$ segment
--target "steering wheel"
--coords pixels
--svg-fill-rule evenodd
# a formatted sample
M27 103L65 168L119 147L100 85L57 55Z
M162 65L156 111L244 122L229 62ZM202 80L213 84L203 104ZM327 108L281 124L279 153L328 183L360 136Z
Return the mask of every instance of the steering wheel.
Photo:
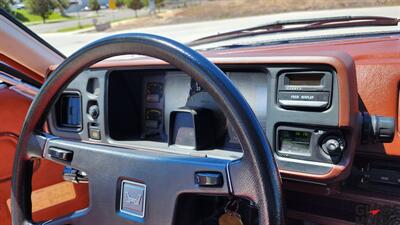
M259 224L279 225L284 223L282 202L281 179L270 146L254 113L244 98L224 73L216 66L199 53L184 45L166 38L147 34L131 33L111 36L94 42L82 48L68 58L57 68L43 85L28 111L20 136L14 163L12 186L12 217L13 225L30 224L45 224L49 225L70 224L103 224L107 225L126 224L141 224L156 225L173 224L176 204L179 195L185 193L201 194L221 196L236 196L248 199L254 202L258 210ZM80 73L94 64L107 58L127 54L135 54L149 56L163 60L181 70L201 85L212 97L230 122L238 137L244 153L242 158L234 161L188 156L156 151L152 149L126 149L119 147L66 139L45 133L44 128L48 113L69 83ZM39 223L32 222L31 185L34 158L43 158L84 171L88 174L90 203L88 208L74 212L66 216ZM143 214L132 216L121 212L119 205L124 181L130 182L141 192L140 198L132 201L143 201ZM195 184L194 177L198 171L208 171L221 173L223 180L223 185L219 187L203 187ZM68 161L52 157L51 151L55 149L60 149L66 152L57 152L58 156L67 157Z

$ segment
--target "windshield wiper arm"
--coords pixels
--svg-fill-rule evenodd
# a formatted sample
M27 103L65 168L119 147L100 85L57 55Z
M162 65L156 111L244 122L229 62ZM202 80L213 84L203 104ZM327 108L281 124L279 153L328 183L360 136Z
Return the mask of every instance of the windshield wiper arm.
M340 17L313 18L311 19L287 20L277 21L275 22L249 28L237 30L210 36L195 40L189 43L190 46L194 46L209 43L228 40L237 38L253 36L272 33L285 32L305 31L310 30L326 29L369 26L397 26L400 20L400 19L388 17L368 16L344 16Z

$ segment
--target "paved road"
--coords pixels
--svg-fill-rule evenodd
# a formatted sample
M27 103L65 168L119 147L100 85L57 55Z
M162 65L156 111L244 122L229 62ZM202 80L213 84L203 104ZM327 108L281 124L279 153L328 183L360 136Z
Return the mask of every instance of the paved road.
M152 27L127 30L117 33L132 32L143 32L166 36L182 42L188 42L195 39L220 32L225 32L241 28L272 22L278 20L294 19L316 17L327 17L346 15L350 15L354 16L361 15L399 17L400 13L400 6L398 7L362 8L363 9L349 9L322 11L285 13L281 14L259 16L212 21L193 23ZM71 54L79 48L97 39L114 34L116 33L76 33L64 33L44 34L40 35L43 37L53 45L67 55ZM330 33L327 31L320 31L321 34ZM372 30L369 28L362 29L366 31Z

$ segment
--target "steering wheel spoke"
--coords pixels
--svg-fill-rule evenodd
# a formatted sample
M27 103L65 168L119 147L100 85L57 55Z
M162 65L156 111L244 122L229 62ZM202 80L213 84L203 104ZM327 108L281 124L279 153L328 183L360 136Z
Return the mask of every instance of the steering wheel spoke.
M248 168L249 165L247 165L246 161L243 157L242 159L231 161L228 166L228 170L230 182L231 193L237 197L240 197L245 198L252 201L256 203L258 202L257 194L255 193L253 188L252 177L254 176Z
M28 138L29 140L27 146L27 155L31 158L44 158L43 153L45 149L45 147L49 139L53 138L53 137L42 132L35 132Z
M82 225L89 224L91 223L86 216L87 216L89 210L88 209L84 209L82 210L76 211L72 213L62 217L57 218L44 222L33 224L36 225L63 225L67 224L72 225Z
M229 182L226 173L227 166L229 161L220 159L204 158L181 155L138 149L129 149L110 146L92 144L57 138L48 140L44 152L45 157L57 162L86 172L89 180L90 196L90 204L86 217L90 217L89 221L97 221L96 224L121 224L126 223L126 219L147 224L172 224L176 202L181 194L229 195ZM58 149L74 153L70 162L64 162L59 159L55 159L50 154L51 149ZM208 175L218 175L220 179L215 185L212 180L209 184L205 181L216 177L203 177ZM129 207L134 208L136 203L144 210L130 210Z

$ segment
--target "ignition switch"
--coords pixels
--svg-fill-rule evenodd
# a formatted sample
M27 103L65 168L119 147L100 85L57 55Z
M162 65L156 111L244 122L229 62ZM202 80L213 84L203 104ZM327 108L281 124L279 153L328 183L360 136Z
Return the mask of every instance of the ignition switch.
M339 134L330 134L323 138L323 139L320 146L321 146L322 150L331 161L335 164L339 163L342 157L344 151L346 147L346 142L344 138L344 137Z
M324 138L324 139L321 146L324 152L329 155L331 156L334 155L338 155L342 154L345 148L345 142L344 138L337 136L328 136Z

